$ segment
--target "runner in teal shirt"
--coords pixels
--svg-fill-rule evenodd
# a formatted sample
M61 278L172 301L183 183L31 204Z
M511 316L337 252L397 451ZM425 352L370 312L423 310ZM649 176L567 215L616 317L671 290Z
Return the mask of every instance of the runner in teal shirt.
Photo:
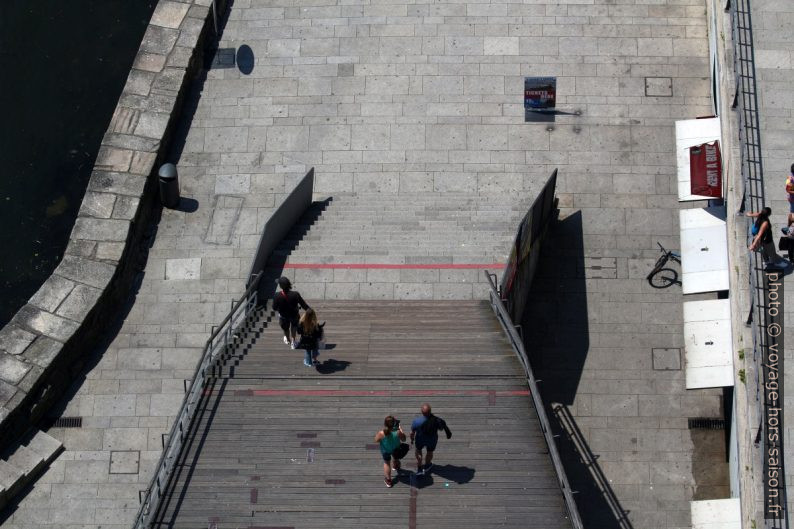
M393 482L391 476L391 471L392 467L399 472L400 466L400 460L393 456L394 451L406 440L406 436L393 416L389 415L384 419L384 428L377 433L374 440L379 444L383 461L384 481L387 487L393 487Z

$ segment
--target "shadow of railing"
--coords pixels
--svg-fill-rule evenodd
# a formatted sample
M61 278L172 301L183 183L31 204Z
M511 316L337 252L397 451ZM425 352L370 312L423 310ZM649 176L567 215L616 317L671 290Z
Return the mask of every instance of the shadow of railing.
M590 498L600 496L610 511L612 516L600 516L601 520L589 519L593 526L604 527L613 527L617 529L634 529L628 518L629 511L623 509L608 480L597 462L598 456L591 451L587 442L567 406L560 404L552 405L552 410L557 420L561 436L558 443L563 454L563 464L566 468L566 473L574 487L588 487L584 490L577 490L581 503L583 494ZM578 455L578 470L573 467L571 459L572 454Z
M632 529L627 514L620 506L616 495L597 463L598 456L591 451L571 412L581 399L579 388L591 345L588 306L587 280L588 272L584 256L585 226L580 211L570 213L551 225L538 260L536 277L532 284L522 322L524 344L539 381L539 385L559 451L565 473L575 494L576 503L588 529ZM561 405L564 409L562 417L557 411Z

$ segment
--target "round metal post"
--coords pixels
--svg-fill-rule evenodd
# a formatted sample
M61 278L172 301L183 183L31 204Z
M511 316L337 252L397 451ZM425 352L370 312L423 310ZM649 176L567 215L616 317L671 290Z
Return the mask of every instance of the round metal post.
M180 195L178 177L177 171L175 165L171 163L166 163L160 167L158 174L159 178L160 197L163 205L168 208L172 209L178 207L180 200Z

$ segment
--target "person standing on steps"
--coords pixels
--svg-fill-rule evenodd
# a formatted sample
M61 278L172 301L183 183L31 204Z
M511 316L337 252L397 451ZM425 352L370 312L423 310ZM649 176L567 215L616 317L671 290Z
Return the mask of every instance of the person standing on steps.
M393 485L393 481L391 477L391 471L392 467L399 472L400 468L400 461L394 454L402 442L406 440L406 436L395 417L391 415L384 418L384 428L375 435L374 441L380 445L380 450L383 461L383 467L384 481L387 487L391 488Z
M421 405L421 415L415 418L412 423L410 436L412 444L415 442L415 454L417 462L417 475L424 475L430 471L433 466L432 462L434 453L438 440L438 432L444 429L447 439L451 438L452 434L445 421L439 417L432 414L431 407L427 402ZM423 454L422 452L425 447L427 451L423 467Z
M772 212L770 207L765 207L759 212L748 212L745 216L756 218L755 222L752 228L753 239L748 250L755 251L760 249L763 257L765 267L786 267L785 262L782 262L776 251L772 234L771 222L769 218Z
M297 330L301 337L299 344L300 348L305 349L304 365L310 367L317 362L317 358L319 354L319 343L323 336L323 328L325 324L318 324L317 316L313 309L309 308L301 316Z
M283 290L274 296L273 309L279 313L279 323L284 333L283 341L293 349L297 348L297 332L299 323L300 313L299 307L307 310L310 308L297 291L292 290L292 286L290 280L283 276L278 279L278 285Z

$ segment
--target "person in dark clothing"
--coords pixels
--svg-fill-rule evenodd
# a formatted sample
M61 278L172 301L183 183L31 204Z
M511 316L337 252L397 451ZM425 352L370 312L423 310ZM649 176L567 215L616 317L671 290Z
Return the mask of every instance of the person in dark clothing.
M438 440L438 432L444 430L448 440L453 435L443 419L432 414L431 407L428 403L424 403L421 407L421 416L416 417L412 422L410 438L412 443L416 442L415 447L415 454L417 461L417 475L424 475L432 469L432 464L433 456ZM425 461L425 465L422 464L423 457L422 450L427 447Z
M323 336L323 328L325 324L319 324L314 309L308 308L301 317L298 327L298 332L301 336L299 347L305 350L304 365L309 367L316 363L319 352L319 343Z
M278 286L283 290L274 296L273 309L279 313L279 323L284 333L284 343L288 345L294 350L297 346L297 332L299 323L300 315L299 307L307 310L310 308L297 291L292 290L292 286L290 280L286 277L280 277L278 280Z
M749 212L745 215L756 219L752 229L753 239L748 249L754 251L760 249L764 260L764 266L769 267L786 267L785 262L778 255L774 245L770 217L772 212L770 207L765 207L759 212Z

